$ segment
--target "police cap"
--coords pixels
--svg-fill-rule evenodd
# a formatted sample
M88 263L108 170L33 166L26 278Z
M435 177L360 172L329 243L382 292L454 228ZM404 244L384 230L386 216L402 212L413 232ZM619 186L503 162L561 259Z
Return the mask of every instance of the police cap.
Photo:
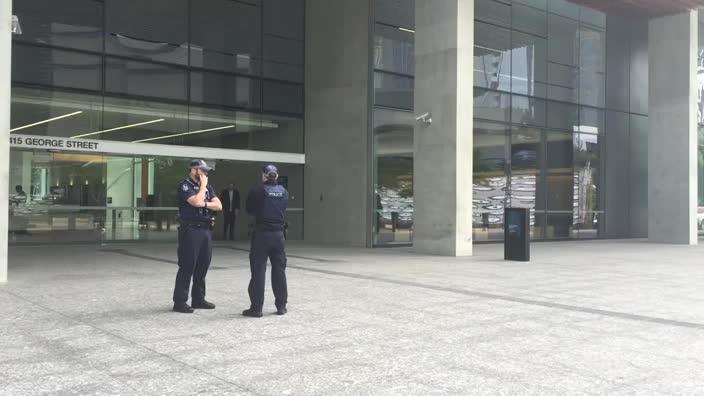
M262 174L266 175L267 178L271 180L276 179L278 176L278 168L274 165L270 164L265 166L262 169Z
M190 163L190 168L195 168L208 172L213 170L213 168L209 166L208 165L204 160L200 159L192 159Z

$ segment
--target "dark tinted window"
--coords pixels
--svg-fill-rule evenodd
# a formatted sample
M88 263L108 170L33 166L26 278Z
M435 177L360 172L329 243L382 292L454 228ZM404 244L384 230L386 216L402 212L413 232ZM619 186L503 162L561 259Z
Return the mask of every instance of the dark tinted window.
M95 51L102 51L102 19L103 11L101 2L92 0L13 0L13 14L18 16L22 29L22 35L13 36L16 40L46 44L64 47Z

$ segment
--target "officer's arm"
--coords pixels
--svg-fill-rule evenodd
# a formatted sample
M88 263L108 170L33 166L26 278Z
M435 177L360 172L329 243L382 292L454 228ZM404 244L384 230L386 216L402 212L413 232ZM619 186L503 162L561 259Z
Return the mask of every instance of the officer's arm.
M218 197L214 197L212 200L208 201L208 206L206 207L210 210L215 211L221 211L223 210L221 201Z
M187 197L187 202L191 205L198 208L201 208L205 206L207 189L205 188L200 188L198 192L188 198Z
M247 213L253 216L258 212L258 209L261 202L261 198L259 197L261 189L257 187L257 188L252 189L248 195L246 202L246 209Z

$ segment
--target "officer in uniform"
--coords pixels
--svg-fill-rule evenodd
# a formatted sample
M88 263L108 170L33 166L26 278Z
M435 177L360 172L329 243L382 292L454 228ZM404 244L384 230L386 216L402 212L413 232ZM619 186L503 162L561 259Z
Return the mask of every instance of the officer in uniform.
M246 210L254 219L254 230L251 241L250 258L251 278L248 290L251 303L250 308L242 312L244 316L253 317L262 317L265 287L266 263L269 258L272 267L271 280L278 315L283 315L287 313L287 300L288 296L285 270L287 261L285 251L286 210L288 205L288 192L284 187L278 184L278 169L273 165L268 165L262 168L262 183L250 191L246 203Z
M173 297L174 304L173 311L183 313L191 313L196 309L214 309L215 305L205 300L205 278L211 261L212 247L213 212L222 211L222 206L212 187L208 183L208 174L212 169L201 159L190 161L190 175L178 185L180 226L178 233L178 269ZM191 307L187 304L189 288L192 277L193 281L191 292Z

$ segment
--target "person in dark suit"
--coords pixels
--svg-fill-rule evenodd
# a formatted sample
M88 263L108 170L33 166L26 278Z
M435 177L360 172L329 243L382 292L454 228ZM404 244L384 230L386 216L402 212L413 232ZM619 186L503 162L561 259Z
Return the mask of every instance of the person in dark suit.
M239 214L240 206L240 196L239 192L235 187L233 183L230 183L227 189L222 191L220 197L223 207L224 224L223 235L223 239L228 239L228 233L230 240L234 240L234 231L236 219Z

